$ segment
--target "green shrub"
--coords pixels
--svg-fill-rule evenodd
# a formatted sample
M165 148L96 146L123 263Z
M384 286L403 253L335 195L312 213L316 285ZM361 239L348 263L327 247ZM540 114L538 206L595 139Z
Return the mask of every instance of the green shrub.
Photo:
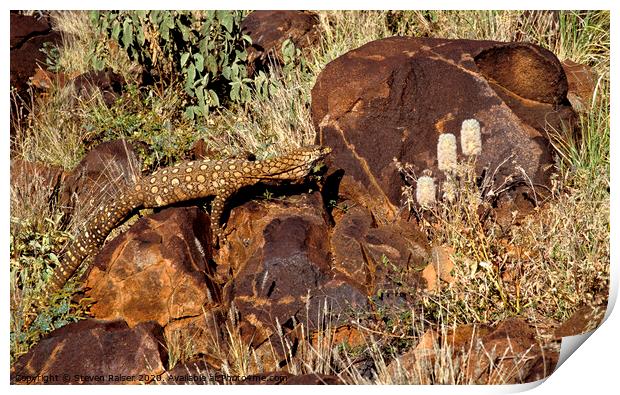
M188 97L189 104L185 108L185 115L191 119L197 116L205 116L211 108L220 106L226 100L243 104L249 102L251 95L250 85L252 81L247 75L246 65L247 55L245 49L246 44L251 42L249 37L241 34L240 24L244 16L244 11L116 11L102 12L94 11L89 15L95 27L117 41L133 61L140 63L150 74L158 77L160 82L174 82L178 75L182 76L184 90Z

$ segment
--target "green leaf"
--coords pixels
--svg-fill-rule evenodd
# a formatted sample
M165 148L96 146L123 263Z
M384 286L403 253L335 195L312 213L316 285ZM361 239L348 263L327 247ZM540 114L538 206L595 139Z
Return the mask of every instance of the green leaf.
M173 29L175 25L175 22L173 17L171 13L167 11L163 21L164 23L168 28L169 29Z
M94 10L89 12L89 19L92 25L97 25L99 21L100 15L99 11Z
M167 25L162 21L159 31L161 36L162 40L167 41L168 41L170 37L169 33L169 29Z
M149 19L151 23L159 25L162 19L162 15L160 11L154 10L153 11L149 11Z
M189 58L190 54L188 51L181 56L180 62L180 66L183 68Z
M248 35L243 34L241 37L241 39L245 41L250 45L252 45L252 40L250 36Z
M232 33L233 25L233 16L231 12L229 11L218 11L218 19L228 32Z
M194 63L198 72L198 73L202 73L204 69L204 57L199 53L197 53L193 55L194 59Z
M206 66L208 71L212 74L216 75L218 71L217 61L216 57L210 54L209 54L206 59ZM226 78L229 79L231 78Z
M177 19L176 22L176 24L180 31L181 32L183 41L187 42L188 40L189 42L189 28L186 26L182 24L181 20ZM172 28L175 26L171 27Z
M247 53L245 50L243 51L236 50L235 52L237 60L245 62L247 59Z
M138 31L137 36L136 38L139 45L142 46L145 44L145 39L144 30L141 26L137 29Z
M194 82L196 74L196 69L194 65L195 64L190 64L187 70L187 74L188 82L189 80L192 84Z
M100 71L104 69L105 65L105 62L101 59L95 56L94 56L91 61L93 67L96 71Z
M224 66L222 69L222 76L227 80L231 80L231 68L228 66Z
M123 23L123 32L122 41L124 48L126 48L130 47L133 42L133 30L131 20L132 19L126 18L124 22Z
M215 91L211 90L208 90L209 98L210 96L210 101L213 106L220 106L220 102L218 96Z
M240 96L239 95L241 84L239 81L234 81L229 84L231 85L230 96L231 100L235 101L235 102L239 100Z
M185 113L184 113L187 118L191 120L192 119L194 119L194 106L189 106L185 108Z
M121 26L119 22L118 21L114 21L112 24L112 32L111 36L114 40L118 41L120 32L121 30Z
M195 90L195 91L198 102L198 104L204 106L205 101L204 90L203 88L199 88Z

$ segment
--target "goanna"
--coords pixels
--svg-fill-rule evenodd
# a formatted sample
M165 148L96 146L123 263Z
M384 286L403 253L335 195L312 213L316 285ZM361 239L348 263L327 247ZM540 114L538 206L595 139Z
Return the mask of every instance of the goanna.
M140 208L157 208L184 201L214 196L211 208L211 227L214 240L222 240L222 231L220 221L225 201L240 188L271 180L301 180L310 174L313 168L331 152L331 148L319 146L309 146L296 149L284 155L260 161L251 161L239 159L217 160L202 160L182 162L156 171L149 176L143 177L129 189L122 193L108 205L102 206L86 225L84 229L69 245L62 261L55 269L45 288L38 297L25 318L26 326L36 317L37 310L46 305L50 295L60 290L74 273L86 257L98 250L108 234L124 220L133 211Z

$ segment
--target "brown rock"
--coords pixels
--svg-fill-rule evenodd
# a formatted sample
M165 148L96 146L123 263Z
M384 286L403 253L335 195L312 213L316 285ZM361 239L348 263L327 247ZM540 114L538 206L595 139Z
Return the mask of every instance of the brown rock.
M11 148L13 148L16 125L26 120L32 101L31 91L29 87L29 80L34 75L37 68L45 65L46 56L41 50L45 43L57 44L61 42L61 36L59 32L53 31L47 15L39 17L23 15L16 12L11 12L10 17L10 70L11 104L10 108L11 114L10 132L11 140Z
M399 220L393 223L381 224L375 223L371 214L367 209L353 202L345 201L346 205L351 207L344 213L338 216L331 240L331 246L333 253L334 269L357 283L360 288L365 290L368 295L375 295L379 290L392 289L395 283L399 282L413 287L417 282L417 271L423 267L428 259L428 247L424 235L411 223Z
M93 266L86 281L87 296L97 301L90 310L95 317L105 319L124 319L130 326L152 320L163 326L174 320L203 315L203 306L215 303L219 298L219 291L209 278L213 270L209 263L211 256L209 216L195 207L168 208L139 220L125 233L108 243L95 258Z
M30 162L18 159L11 159L10 167L11 187L11 192L15 194L19 200L31 199L35 194L43 192L47 194L49 200L55 199L63 179L66 175L62 168L37 162Z
M454 249L449 246L441 245L443 246L433 246L430 253L431 259L431 263L428 264L422 272L422 277L426 280L427 284L426 289L431 292L438 290L439 280L443 281L451 285L455 280L452 275L452 271L454 268L454 263L452 255L454 253Z
M421 272L421 277L426 281L425 289L429 292L433 292L438 289L439 281L439 277L435 268L433 264L429 263Z
M39 18L34 16L10 13L10 76L11 86L17 89L17 91L22 93L27 90L29 78L33 76L38 64L44 65L46 55L41 51L44 43L49 42L55 44L59 43L61 39L60 33L53 30L48 18L44 16Z
M141 168L139 162L132 146L124 140L116 140L102 143L90 151L74 169L68 173L62 186L59 200L60 206L64 208L67 213L71 213L74 209L79 209L83 213L90 213L101 204L111 200L127 186L135 184L136 180L141 176Z
M591 108L591 104L596 84L596 76L589 66L577 63L570 60L566 60L562 62L562 66L567 77L568 85L568 90L567 97L573 107L576 111L581 113L586 112Z
M555 366L553 361L557 362L557 353L543 348L536 339L536 333L528 324L517 318L512 318L501 322L493 329L486 333L470 337L468 348L463 348L466 357L465 368L466 382L483 384L508 384L523 383L533 379L537 380L547 376L552 373Z
M192 160L196 160L207 159L212 156L212 152L208 148L205 140L201 138L196 141L193 145L191 149L191 156Z
M16 362L11 374L11 382L18 384L135 384L141 381L140 376L150 376L162 374L168 359L164 344L161 327L154 323L143 323L131 329L124 321L104 322L90 319L67 325L55 331L42 340ZM28 378L34 378L35 382L28 382Z
M276 61L283 64L282 53L282 44L289 38L297 48L305 49L317 45L320 39L319 18L316 13L309 11L279 10L277 11L253 11L243 20L241 27L243 34L250 35L253 44L247 49L248 57L247 61L251 68L250 74L261 69L269 67L271 62Z
M423 334L414 348L389 363L381 381L385 383L400 384L405 384L418 383L424 385L432 384L430 379L431 375L426 372L432 371L431 367L435 362L436 353L440 348L439 337L435 331L429 329Z
M570 318L560 325L555 331L555 337L559 339L566 336L572 336L581 334L595 330L601 323L605 314L607 306L595 306L585 305L576 310L570 317Z
M234 303L244 324L244 336L255 347L279 332L293 329L296 323L302 322L311 330L317 327L316 321L323 304L327 303L331 313L337 315L353 307L366 307L366 295L354 286L347 278L332 272L329 249L329 229L323 217L323 203L319 193L290 197L285 201L271 201L262 203L250 202L233 209L226 227L232 233L227 237L228 245L220 250L216 261L220 263L217 276L224 281L232 272L232 278L226 287L225 299ZM276 347L282 342L277 338L271 341Z
M552 53L533 44L403 37L394 37L372 42L347 53L328 64L319 76L312 92L312 118L322 143L333 148L332 163L365 187L378 200L383 199L382 210L395 213L400 201L402 182L392 158L414 165L417 175L427 168L441 178L436 153L438 134L447 132L454 133L459 141L462 120L476 118L482 126L482 152L477 162L479 173L486 165L492 170L513 154L512 160L498 171L495 180L499 184L509 175L514 175L516 166L521 166L534 184L548 184L553 163L552 152L546 133L551 126L560 130L562 123L569 125L576 118L566 99L568 84L560 63Z
M352 325L343 325L327 330L314 332L311 336L310 343L315 349L320 350L331 349L339 345L345 345L351 348L354 348L367 345L367 340L362 332Z
M431 384L434 376L433 372L439 359L444 364L445 354L450 353L453 369L457 367L455 379L462 384L509 384L522 383L539 380L551 374L555 367L559 354L547 347L542 347L537 341L535 331L525 322L515 317L501 322L494 327L486 325L465 325L454 328L441 335L434 330L428 330L421 338L417 346L390 363L387 370L388 377L384 377L382 381L405 381L402 383L412 383Z
M56 73L43 69L39 67L36 70L34 75L31 80L32 86L43 91L47 91L54 87L61 87L66 85L67 75L63 73Z
M551 374L556 366L549 364L554 359L553 354L542 348L535 338L536 334L532 328L522 320L514 318L499 323L492 332L482 337L468 354L467 358L466 369L468 381L476 383L495 384L511 384L527 382L528 378L532 378ZM543 372L533 372L534 368L540 369L540 360L544 361Z
M90 99L96 92L100 92L106 105L111 106L115 101L121 95L125 85L125 81L122 76L114 72L109 68L99 71L89 71L78 76L71 81L75 89L75 97L85 100Z
M177 354L177 357L183 361L191 360L199 356L203 361L211 366L219 369L227 359L228 354L228 335L224 323L225 319L217 311L211 310L205 310L201 315L173 320L165 326L164 331L169 350Z

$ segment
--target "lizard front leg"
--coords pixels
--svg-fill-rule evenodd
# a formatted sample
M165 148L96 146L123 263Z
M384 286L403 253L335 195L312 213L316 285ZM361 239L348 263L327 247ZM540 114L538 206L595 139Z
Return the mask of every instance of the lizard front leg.
M215 247L219 245L219 242L224 242L224 237L223 230L220 224L225 202L229 195L230 194L217 194L212 202L211 213L211 229L213 246Z

